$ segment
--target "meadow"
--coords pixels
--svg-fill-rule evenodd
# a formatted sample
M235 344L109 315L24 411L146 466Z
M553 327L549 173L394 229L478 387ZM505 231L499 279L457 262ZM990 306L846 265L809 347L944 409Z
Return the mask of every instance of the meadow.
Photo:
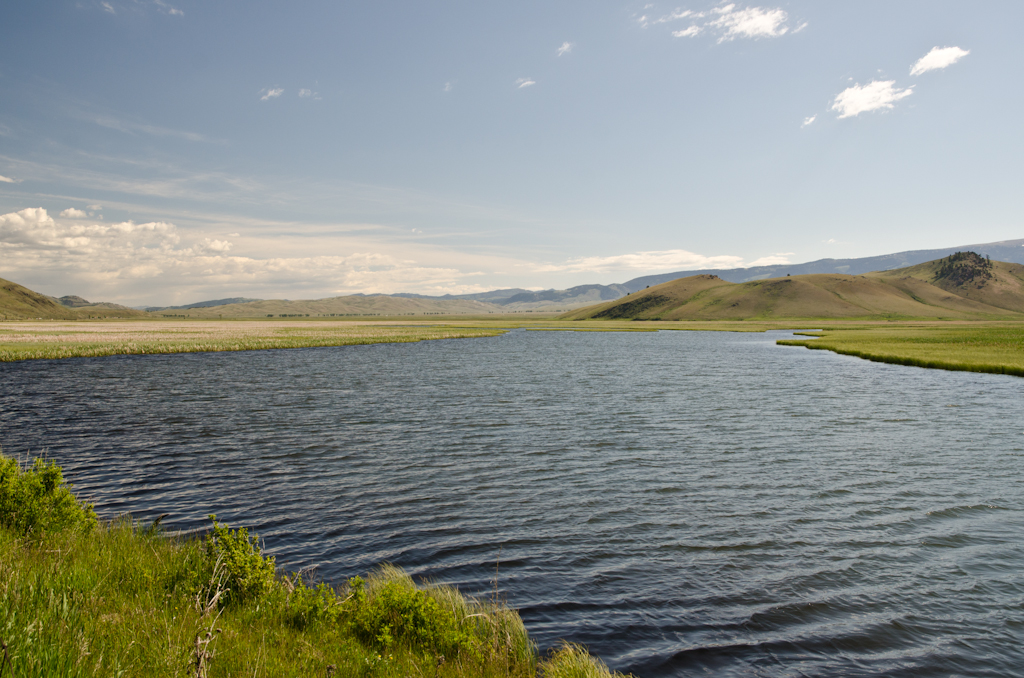
M818 338L807 340L779 340L778 344L830 351L874 361L938 369L993 373L1024 376L1024 322L976 322L972 323L906 323L887 325L841 325L824 328L822 332L800 333Z
M213 521L206 535L167 534L155 522L145 526L126 516L105 523L64 484L60 467L40 461L28 468L0 454L0 677L84 676L293 676L390 678L414 675L441 678L482 677L613 678L603 664L577 645L565 644L541 658L517 613L495 594L484 601L464 596L452 587L415 582L401 570L384 564L364 579L356 576L336 586L316 581L311 572L285 573L278 570L274 558L263 554L258 536Z

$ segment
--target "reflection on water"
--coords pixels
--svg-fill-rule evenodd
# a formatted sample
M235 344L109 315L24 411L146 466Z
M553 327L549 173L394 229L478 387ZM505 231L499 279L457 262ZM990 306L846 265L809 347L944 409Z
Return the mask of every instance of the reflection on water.
M211 511L229 522L253 526L291 569L316 563L322 576L337 581L386 560L472 592L487 591L499 557L499 586L543 648L561 637L583 642L615 668L647 677L709 673L716 676L1022 675L1024 624L1024 379L884 365L772 343L781 333L556 333L516 331L498 338L263 352L120 357L0 365L0 443L9 455L46 449L102 511L148 517L170 511L173 527L200 528Z

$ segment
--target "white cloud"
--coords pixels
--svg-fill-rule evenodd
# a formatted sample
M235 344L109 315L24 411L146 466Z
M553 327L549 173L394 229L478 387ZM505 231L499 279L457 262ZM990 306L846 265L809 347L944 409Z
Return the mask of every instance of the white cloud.
M775 254L759 258L747 264L747 267L769 266L790 264L789 257L793 255L793 253L777 253Z
M277 296L286 290L291 296L304 290L336 290L340 293L365 292L397 292L415 288L443 292L458 291L466 279L480 274L448 266L424 265L410 258L370 251L314 256L288 256L275 249L276 256L261 258L230 254L234 244L224 239L184 236L175 225L167 222L101 224L76 222L66 223L51 217L44 208L30 208L0 215L0 276L20 281L44 280L90 298L137 298L141 293L167 297L172 289L176 297L215 295L226 289L247 289L247 294Z
M101 2L100 4L103 9L107 12L112 14L116 14L114 7L108 2Z
M108 117L100 117L91 120L101 126L130 134L140 132L156 136L165 136L179 138L191 141L211 141L203 135L197 133L177 130L151 125L123 121Z
M312 96L312 91L308 89L300 89L298 95L300 98L304 98Z
M443 88L443 92L451 92L453 88L453 84L450 82L446 82Z
M1 175L0 176L0 182L7 183L17 183L15 179Z
M568 42L564 42L557 50L557 56L561 56L567 53L570 53L573 47L574 47L574 43Z
M98 204L92 204L87 206L87 209L90 210L95 211L99 211L103 209L102 205Z
M723 33L718 42L732 40L738 37L748 38L777 37L784 35L789 29L785 24L788 18L787 13L780 8L770 9L755 7L740 10L736 10L733 4L713 9L712 12L720 15L717 19L710 21L708 25L720 29Z
M795 33L807 27L806 21L791 32L788 22L789 18L787 12L780 8L752 7L737 9L736 3L729 3L704 11L681 10L677 9L666 15L655 18L645 14L637 19L643 28L660 24L666 24L688 18L692 24L687 28L672 31L673 37L694 37L708 31L718 34L718 42L722 43L739 38L752 38L780 37L790 32Z
M266 101L270 99L280 97L284 93L284 89L278 88L269 88L260 91L262 101Z
M943 69L957 62L965 56L969 54L970 50L964 50L956 46L941 48L936 46L920 59L911 67L910 75L914 76L919 75L932 70Z
M60 212L60 216L66 218L72 218L76 219L80 218L84 218L88 216L87 212L74 208L69 208Z
M537 83L535 80L528 78L519 78L514 82L519 88L523 88L531 86Z
M723 268L734 268L742 266L742 258L737 256L706 256L678 249L674 250L638 252L629 254L601 257L586 257L571 259L562 264L545 265L536 269L542 272L583 272L592 273L616 271L650 271L680 269Z
M817 115L813 115L804 119L803 123L802 123L801 127L805 127L810 125L814 123L817 117Z
M864 86L857 84L846 89L835 98L831 110L837 111L840 119L859 115L861 113L884 109L892 109L896 102L911 95L913 87L901 90L894 87L895 80L887 81L873 81Z
M698 35L702 32L702 28L696 25L692 25L686 29L671 32L674 37L694 37Z

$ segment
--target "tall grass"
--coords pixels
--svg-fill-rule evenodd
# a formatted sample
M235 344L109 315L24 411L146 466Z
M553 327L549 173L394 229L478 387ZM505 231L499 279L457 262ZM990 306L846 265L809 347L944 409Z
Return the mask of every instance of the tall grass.
M257 537L216 522L205 538L185 537L125 518L97 523L90 506L75 502L80 520L24 530L7 503L0 514L0 645L0 677L29 676L288 676L482 678L605 677L613 675L579 648L541 660L517 613L499 601L466 597L449 585L417 584L402 570L389 564L337 586L307 581L300 575L275 572L273 560L263 555ZM9 484L35 481L38 468L20 469L3 480ZM56 498L61 485L35 498Z

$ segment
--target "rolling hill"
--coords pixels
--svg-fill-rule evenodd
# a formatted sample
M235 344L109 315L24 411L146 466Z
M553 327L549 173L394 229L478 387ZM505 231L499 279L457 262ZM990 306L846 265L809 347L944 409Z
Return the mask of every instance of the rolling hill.
M827 274L798 275L734 284L711 274L694 275L653 286L618 300L562 314L563 319L698 320L866 318L941 318L956 319L1017 317L1024 312L1024 264L990 261L973 253L961 253L910 267L861 275Z
M38 293L11 281L0 279L0 319L7 320L42 319L70 320L87 318L130 317L146 317L147 313L115 304L103 303L92 303L76 296L67 296L57 299Z

